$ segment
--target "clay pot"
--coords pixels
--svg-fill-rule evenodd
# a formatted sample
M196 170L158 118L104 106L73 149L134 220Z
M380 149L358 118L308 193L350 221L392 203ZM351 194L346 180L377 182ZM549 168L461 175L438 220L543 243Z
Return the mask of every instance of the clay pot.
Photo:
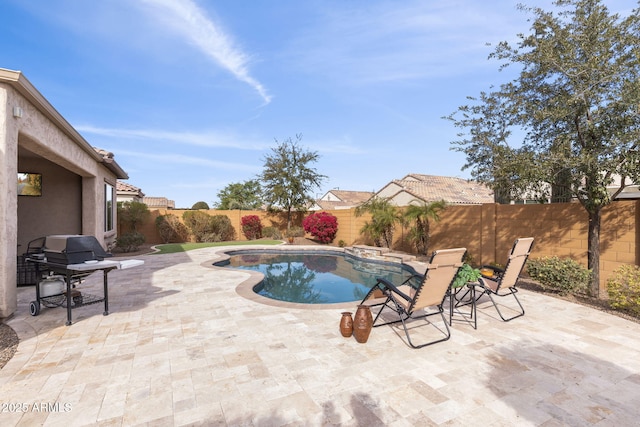
M354 317L354 321L353 334L357 342L362 343L366 343L370 334L372 328L373 322L373 318L370 309L367 305L358 305L356 313Z
M353 332L353 320L351 314L353 313L349 312L343 312L342 315L340 323L340 331L343 337L351 337Z

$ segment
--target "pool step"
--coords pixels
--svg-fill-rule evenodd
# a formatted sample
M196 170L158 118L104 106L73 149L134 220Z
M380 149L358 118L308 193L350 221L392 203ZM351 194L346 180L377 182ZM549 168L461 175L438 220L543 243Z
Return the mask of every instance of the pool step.
M365 245L353 245L355 246L345 248L345 252L357 257L364 258L381 260L400 263L414 261L416 257L409 254L392 252L389 248L378 247Z

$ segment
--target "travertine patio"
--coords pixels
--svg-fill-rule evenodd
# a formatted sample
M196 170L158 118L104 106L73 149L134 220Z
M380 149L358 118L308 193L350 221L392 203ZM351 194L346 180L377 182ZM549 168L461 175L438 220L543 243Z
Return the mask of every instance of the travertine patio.
M582 425L615 426L636 424L640 413L640 325L608 314L528 291L519 292L527 315L508 323L501 322L487 299L479 307L477 331L466 323L454 323L451 340L418 350L409 349L398 329L387 326L374 329L366 345L340 336L338 325L345 304L330 308L280 307L240 296L235 288L250 277L250 273L208 267L220 248L209 248L179 254L143 256L145 266L110 273L110 316L103 316L101 304L74 309L74 325L64 326L66 314L62 308L44 309L38 317L29 316L28 304L34 297L34 288L20 288L18 313L8 321L22 340L13 359L0 372L1 424L33 426L238 425L274 426L287 425L402 426L427 425L542 426ZM82 287L83 292L101 293L101 276L95 274ZM434 332L423 326L416 333ZM355 303L345 305L355 311Z

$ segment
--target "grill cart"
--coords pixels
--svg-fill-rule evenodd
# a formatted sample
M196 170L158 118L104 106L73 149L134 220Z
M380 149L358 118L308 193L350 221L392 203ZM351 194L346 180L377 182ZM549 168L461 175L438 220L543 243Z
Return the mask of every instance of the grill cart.
M62 306L67 308L67 320L66 325L72 325L72 308L76 308L86 305L104 302L104 315L109 315L108 298L108 274L111 270L132 268L144 264L143 260L105 260L112 255L107 254L94 236L68 235L55 235L46 237L43 253L30 254L26 261L36 264L36 277L44 277L36 286L36 299L30 303L30 312L32 316L36 316L40 313L41 305L49 308ZM104 291L102 296L82 293L76 288L82 279L97 271L102 271Z

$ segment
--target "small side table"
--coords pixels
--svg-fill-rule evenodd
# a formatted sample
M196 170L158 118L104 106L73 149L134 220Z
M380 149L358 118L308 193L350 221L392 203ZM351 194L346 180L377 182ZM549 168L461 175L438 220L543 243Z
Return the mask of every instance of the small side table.
M454 320L469 322L469 320L473 320L472 327L477 330L476 290L476 286L479 282L469 282L464 285L456 287L451 287L449 290L449 303L450 307L449 320L451 326L454 319L454 311L460 314L461 319L456 319ZM468 313L462 312L460 308L470 306Z

